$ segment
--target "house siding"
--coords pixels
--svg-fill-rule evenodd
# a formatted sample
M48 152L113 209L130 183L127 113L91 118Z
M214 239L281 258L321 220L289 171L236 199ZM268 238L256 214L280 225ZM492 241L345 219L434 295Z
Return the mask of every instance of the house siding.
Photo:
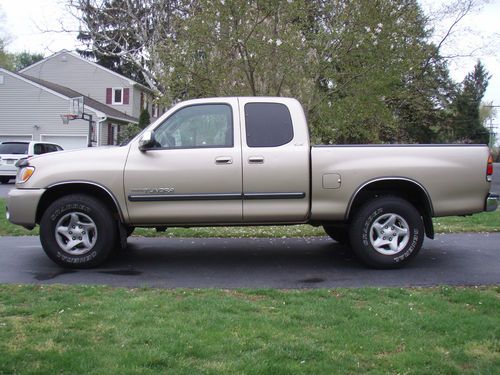
M67 125L63 125L60 115L68 112L69 106L69 100L65 98L39 87L29 83L17 76L9 74L0 70L0 73L3 77L3 82L0 86L0 135L32 135L32 140L42 140L41 136L57 135L78 136L88 136L88 122L81 120L72 121Z
M44 80L56 83L63 86L68 87L102 103L106 103L107 88L129 88L129 104L111 105L110 106L133 117L139 117L140 113L140 106L134 104L140 99L140 93L128 79L112 73L80 58L75 56L68 52L61 52L23 70L23 74ZM139 99L134 98L139 94Z

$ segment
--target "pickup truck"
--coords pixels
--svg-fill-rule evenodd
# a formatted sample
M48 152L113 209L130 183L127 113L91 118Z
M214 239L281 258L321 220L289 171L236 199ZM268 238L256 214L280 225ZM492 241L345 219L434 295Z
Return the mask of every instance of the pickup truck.
M497 197L489 193L492 172L492 159L485 145L356 145L310 146L307 123L301 104L293 98L251 97L233 97L190 100L177 104L126 145L61 152L33 157L20 163L15 188L10 191L7 201L7 217L11 222L32 229L39 223L42 248L53 261L65 267L84 268L100 265L115 248L123 247L135 227L152 227L161 230L168 227L269 225L309 224L324 227L327 234L335 240L349 245L360 260L375 268L394 268L404 265L418 253L425 237L434 237L432 217L470 214L497 209Z

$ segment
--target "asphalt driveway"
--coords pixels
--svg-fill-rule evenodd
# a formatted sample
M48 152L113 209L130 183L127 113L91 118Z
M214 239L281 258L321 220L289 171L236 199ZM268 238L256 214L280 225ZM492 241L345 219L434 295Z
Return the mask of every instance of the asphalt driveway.
M99 284L115 286L138 287L146 286L168 288L186 287L191 288L217 287L222 288L322 288L376 286L427 286L447 284L452 285L483 285L500 284L500 233L489 234L455 234L439 235L435 241L426 240L423 249L414 261L405 268L396 270L377 270L367 269L352 256L349 250L326 237L312 238L265 239L192 239L130 238L128 250L117 255L101 267L90 270L65 270L51 262L44 253L37 237L3 237L0 241L0 283L55 284Z

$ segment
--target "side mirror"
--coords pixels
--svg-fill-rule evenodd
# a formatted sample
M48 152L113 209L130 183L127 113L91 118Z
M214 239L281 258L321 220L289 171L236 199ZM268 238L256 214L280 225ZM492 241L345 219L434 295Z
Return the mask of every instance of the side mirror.
M139 141L139 150L144 152L155 147L157 147L158 143L156 140L152 131L146 131L142 136L140 140Z

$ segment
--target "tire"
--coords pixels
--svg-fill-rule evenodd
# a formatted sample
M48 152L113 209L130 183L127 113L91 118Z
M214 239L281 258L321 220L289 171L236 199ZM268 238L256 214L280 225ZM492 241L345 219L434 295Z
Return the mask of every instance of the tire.
M40 238L43 249L50 259L62 266L68 268L89 268L97 266L106 260L114 248L117 240L117 225L111 213L105 205L95 198L85 195L78 195L74 194L63 197L53 202L43 213L40 223Z
M341 244L348 244L349 242L349 234L347 229L346 228L333 226L324 225L323 228L327 235L329 236L335 241Z
M5 184L6 184L14 177L5 176L1 176L0 179L0 183Z
M369 266L381 269L398 268L408 263L419 251L422 245L424 237L424 226L420 214L417 209L404 199L386 196L374 199L361 207L355 214L349 230L350 243L355 254L360 260Z

